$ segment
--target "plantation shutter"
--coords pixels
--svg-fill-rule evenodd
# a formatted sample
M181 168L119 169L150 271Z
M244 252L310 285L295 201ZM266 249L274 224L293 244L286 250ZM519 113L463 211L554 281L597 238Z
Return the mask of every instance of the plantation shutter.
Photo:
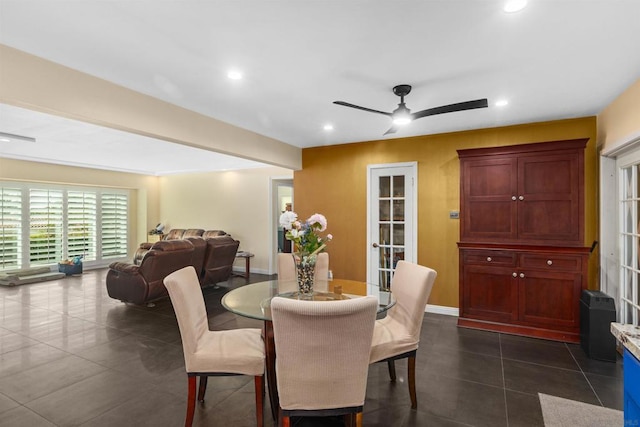
M127 249L128 243L127 239L128 225L128 195L120 193L102 193L101 198L101 210L102 224L101 228L102 244L101 246L102 258L106 258L123 257L127 255Z
M67 251L68 257L83 256L84 261L91 261L96 259L96 246L97 238L96 233L97 229L96 224L97 210L96 201L97 203L96 192L69 191L67 195Z
M63 192L59 190L37 189L31 189L29 195L30 232L29 237L30 245L29 249L30 265L42 265L55 263L62 259L63 253Z
M22 224L21 218L22 204L22 190L15 188L0 187L0 269L11 269L20 268L21 264L22 252L21 230Z

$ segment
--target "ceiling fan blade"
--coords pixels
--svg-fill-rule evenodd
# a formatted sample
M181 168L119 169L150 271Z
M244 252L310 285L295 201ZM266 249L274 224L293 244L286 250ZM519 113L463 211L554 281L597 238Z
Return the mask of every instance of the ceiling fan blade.
M398 129L398 126L394 125L393 125L382 135L393 134L391 133L396 133Z
M488 107L488 99L479 99L477 100L464 102L442 106L424 110L414 113L411 115L414 120L423 117L446 113L480 108L484 108Z
M391 116L393 114L391 113L385 112L368 108L356 105L341 101L334 101L333 103L335 104L353 108L358 109L365 111L382 114L387 116Z

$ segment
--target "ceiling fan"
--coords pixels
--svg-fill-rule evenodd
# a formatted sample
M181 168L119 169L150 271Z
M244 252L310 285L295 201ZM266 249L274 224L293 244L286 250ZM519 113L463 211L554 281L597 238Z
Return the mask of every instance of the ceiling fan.
M393 87L394 94L400 97L400 102L395 110L391 113L368 108L341 101L334 101L333 103L339 105L359 109L365 111L381 114L391 117L393 122L392 127L383 134L385 135L394 133L398 130L400 126L405 125L414 120L424 117L440 114L479 108L485 108L489 105L486 98L436 107L419 111L412 114L410 109L405 106L404 97L409 94L412 88L411 85L403 84Z

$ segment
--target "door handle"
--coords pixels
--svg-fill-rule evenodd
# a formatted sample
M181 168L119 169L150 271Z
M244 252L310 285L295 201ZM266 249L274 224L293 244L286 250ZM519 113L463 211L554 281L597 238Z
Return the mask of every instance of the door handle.
M378 248L379 247L378 243L373 243L373 245L371 245L375 248Z

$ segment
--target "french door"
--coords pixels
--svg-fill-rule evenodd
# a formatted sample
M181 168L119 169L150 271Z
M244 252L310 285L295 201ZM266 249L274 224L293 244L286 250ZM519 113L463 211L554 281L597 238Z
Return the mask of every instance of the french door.
M417 162L373 165L368 165L368 238L367 283L379 286L380 290L389 290L395 268L399 260L405 260L416 263L417 257L417 229L416 225L417 209Z
M619 246L621 250L619 256L620 273L617 305L619 310L618 317L622 323L628 323L636 326L640 324L640 210L640 149L632 153L617 159L618 173L619 205Z

